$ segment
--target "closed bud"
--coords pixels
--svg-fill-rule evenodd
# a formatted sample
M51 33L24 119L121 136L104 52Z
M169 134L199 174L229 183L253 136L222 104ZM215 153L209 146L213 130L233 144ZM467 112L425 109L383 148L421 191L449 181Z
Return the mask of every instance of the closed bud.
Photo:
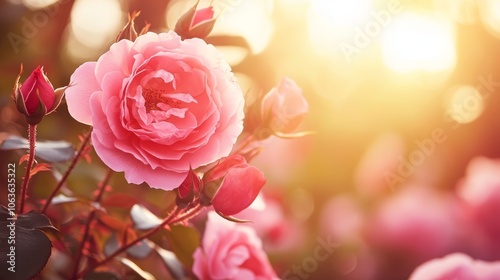
M262 121L261 125L261 129L272 131L274 133L290 133L300 125L308 111L308 104L303 95L301 90L291 78L283 78L275 88L271 89L264 97L261 104L261 117ZM261 134L267 137L270 135L262 132ZM266 137L258 137L262 139Z
M195 5L179 18L174 30L179 35L184 39L195 38L199 38L204 39L209 35L213 28L215 24L216 19L214 16L214 10L212 6L205 8L201 9L197 9L199 2L199 0Z
M255 199L266 182L264 175L258 168L249 165L243 156L239 154L235 154L225 159L205 175L206 184L203 192L207 198L211 198L211 202L216 212L224 216L229 216L240 212L248 207Z
M200 179L196 173L190 168L190 169L185 179L177 189L177 195L176 202L179 207L184 208L190 203L194 201L196 196L200 193L202 183Z
M66 87L55 90L43 71L43 67L38 66L25 81L22 85L19 82L22 71L22 64L21 66L21 70L16 80L13 97L17 107L18 111L25 115L27 122L32 125L38 124L44 116L54 111L59 105L64 94Z

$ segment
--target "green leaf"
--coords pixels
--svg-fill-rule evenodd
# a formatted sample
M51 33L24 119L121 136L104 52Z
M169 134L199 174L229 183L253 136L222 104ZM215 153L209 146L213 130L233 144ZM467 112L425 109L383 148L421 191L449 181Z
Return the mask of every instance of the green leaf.
M183 263L185 267L190 269L194 263L193 255L197 247L199 247L200 239L198 232L194 228L177 225L171 226L171 231L166 231L166 236L171 246L173 251L176 255L179 260Z

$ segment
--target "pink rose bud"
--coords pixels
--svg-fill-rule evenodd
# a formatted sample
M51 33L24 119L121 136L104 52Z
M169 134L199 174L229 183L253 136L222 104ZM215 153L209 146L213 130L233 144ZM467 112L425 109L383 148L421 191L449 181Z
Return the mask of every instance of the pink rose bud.
M60 103L65 88L62 88L55 90L43 71L43 67L39 66L35 69L22 85L19 82L20 77L22 70L22 65L21 70L17 78L14 93L14 99L16 103L18 111L25 115L28 123L32 125L38 124L44 116L54 111Z
M266 182L264 175L258 168L248 165L244 157L238 154L236 154L227 158L214 168L207 176L205 188L209 191L203 194L208 195L215 210L219 213L226 216L234 215L247 208L255 199ZM218 189L214 190L213 185L217 185Z
M261 115L264 127L269 129L274 133L290 133L299 126L308 111L308 104L303 96L302 91L292 79L284 77L278 85L265 95L261 104Z
M182 208L186 207L189 203L193 202L195 198L200 192L201 187L202 183L200 179L196 173L191 169L190 169L185 179L177 189L177 193L176 204Z
M206 38L212 30L214 26L216 19L214 16L214 11L212 6L198 10L196 9L199 3L199 0L193 7L180 17L175 27L174 31L178 34L184 39L195 38Z

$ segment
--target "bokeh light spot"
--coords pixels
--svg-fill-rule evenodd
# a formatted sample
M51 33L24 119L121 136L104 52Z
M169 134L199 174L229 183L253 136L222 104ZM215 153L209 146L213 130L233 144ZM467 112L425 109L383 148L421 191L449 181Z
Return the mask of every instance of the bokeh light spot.
M438 72L453 68L456 62L456 57L454 27L452 23L448 18L436 15L427 15L412 13L406 13L397 16L391 24L384 32L382 39L382 49L383 59L386 65L391 69L397 72L407 72L417 70L423 70L429 72Z

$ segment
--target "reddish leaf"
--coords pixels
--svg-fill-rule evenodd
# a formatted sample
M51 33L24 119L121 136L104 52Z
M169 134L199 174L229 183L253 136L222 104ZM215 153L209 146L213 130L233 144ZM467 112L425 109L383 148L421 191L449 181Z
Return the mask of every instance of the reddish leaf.
M132 228L130 224L128 224L126 228L123 232L122 239L122 244L128 244L126 243L130 240L134 240L137 238L137 234Z
M22 156L21 157L19 161L19 165L23 165L21 164L23 163L29 159L29 154L25 154Z
M0 147L1 147L4 141L5 140L9 137L9 133L4 132L0 132Z
M124 232L127 227L127 223L122 220L116 218L108 215L100 215L99 217L99 221L111 229L115 230L113 231L117 231Z
M38 173L38 172L45 171L50 171L51 169L51 165L47 163L38 163L40 164L36 164L36 166L32 168L31 173L32 176Z
M105 207L115 207L127 209L130 209L133 205L138 204L138 199L128 194L118 193L117 194L113 194L105 197L103 200L101 204Z

